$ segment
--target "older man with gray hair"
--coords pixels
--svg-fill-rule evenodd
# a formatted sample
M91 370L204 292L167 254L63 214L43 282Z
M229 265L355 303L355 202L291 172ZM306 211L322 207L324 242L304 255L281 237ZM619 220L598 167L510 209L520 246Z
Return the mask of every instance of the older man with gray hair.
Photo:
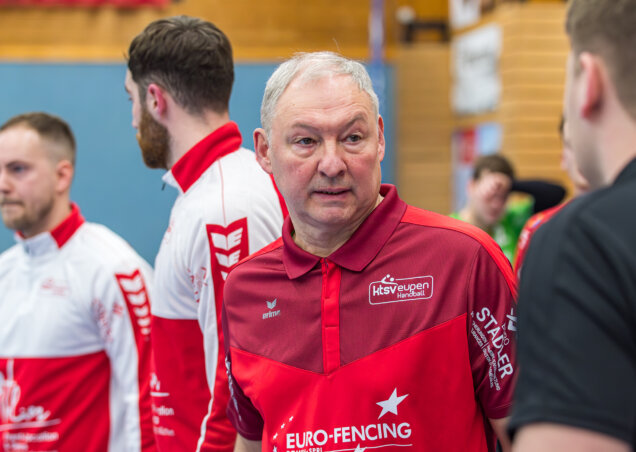
M488 235L470 225L407 205L400 199L394 186L381 184L380 164L385 154L384 126L369 76L361 64L329 52L301 54L282 64L267 82L261 113L263 128L254 132L258 163L274 177L290 211L279 240L241 263L228 276L225 288L223 317L231 395L228 414L239 433L236 451L363 450L369 448L396 451L406 448L419 451L493 451L496 432L507 449L504 429L512 394L514 374L514 277L505 257Z

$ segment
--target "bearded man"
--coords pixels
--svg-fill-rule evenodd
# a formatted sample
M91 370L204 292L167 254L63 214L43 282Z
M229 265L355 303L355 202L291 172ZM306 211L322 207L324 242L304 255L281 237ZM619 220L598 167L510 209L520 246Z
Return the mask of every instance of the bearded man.
M152 312L153 383L152 388L154 428L158 449L162 451L192 451L196 450L229 451L233 449L236 433L225 415L229 392L225 370L220 315L223 286L228 272L238 261L268 244L279 236L286 210L276 191L272 178L259 167L253 152L241 147L242 138L236 123L230 121L228 107L234 76L231 44L224 33L211 23L196 18L181 16L153 21L130 44L125 86L132 102L132 120L146 166L167 169L163 180L180 192L171 213L170 221L155 262L157 297Z

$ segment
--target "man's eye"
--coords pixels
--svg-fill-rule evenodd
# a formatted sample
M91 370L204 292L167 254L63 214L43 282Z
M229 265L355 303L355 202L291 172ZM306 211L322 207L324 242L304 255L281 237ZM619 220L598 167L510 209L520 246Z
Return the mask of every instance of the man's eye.
M347 141L352 142L357 142L361 140L363 138L359 135L355 134L351 135L350 134L347 138Z
M14 165L10 168L13 173L18 173L18 174L23 172L28 168L24 165Z
M314 140L310 138L301 138L297 140L296 143L302 145L309 145L313 144Z

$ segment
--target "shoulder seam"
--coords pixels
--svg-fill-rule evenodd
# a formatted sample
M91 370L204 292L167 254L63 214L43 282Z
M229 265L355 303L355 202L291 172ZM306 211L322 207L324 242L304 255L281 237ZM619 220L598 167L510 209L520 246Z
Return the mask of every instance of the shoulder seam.
M503 274L505 280L513 296L516 300L518 294L516 282L510 263L498 246L494 240L483 231L467 223L448 217L421 209L408 205L406 210L401 220L402 223L407 223L422 226L448 230L456 232L466 236L476 241L488 254ZM457 223L456 228L452 225L419 222L406 218L408 214L417 215L425 215L430 214L432 218L446 219L450 223ZM510 268L509 275L507 275L506 268Z
M232 269L233 270L237 268L241 265L262 255L267 254L277 249L282 248L283 244L282 237L280 237L264 247L258 251L251 254L238 262Z

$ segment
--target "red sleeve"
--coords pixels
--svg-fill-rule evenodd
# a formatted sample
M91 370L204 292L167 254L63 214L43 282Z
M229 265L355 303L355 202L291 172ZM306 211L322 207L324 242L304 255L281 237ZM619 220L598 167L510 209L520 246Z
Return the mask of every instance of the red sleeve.
M121 379L123 375L135 377L136 374L138 393L138 419L141 442L140 451L148 452L156 450L152 426L152 417L150 395L150 358L151 354L150 333L150 298L144 277L140 270L136 270L128 274L118 273L114 275L126 305L126 310L131 324L136 352L137 372L130 370L130 360L122 360L121 356L126 356L125 352L120 348L132 345L124 342L124 337L118 338L117 343L107 346L111 353L111 365L115 374ZM125 379L130 384L130 378Z
M264 426L264 422L260 414L251 401L243 392L236 380L232 375L231 352L230 344L231 340L229 327L224 305L222 314L223 332L225 339L225 362L228 375L230 394L230 398L227 409L227 414L229 419L240 435L249 440L256 441L261 441Z
M520 234L517 246L517 250L513 265L514 273L518 280L520 279L521 269L529 243L529 240L532 234L532 232L529 226L529 222L533 219L531 218L526 224L522 230Z
M516 355L515 351L516 335L516 285L510 264L503 264L502 253L493 246L491 250L481 247L475 256L468 285L469 316L468 320L469 352L476 395L487 417L495 419L507 416L512 402L516 371Z

